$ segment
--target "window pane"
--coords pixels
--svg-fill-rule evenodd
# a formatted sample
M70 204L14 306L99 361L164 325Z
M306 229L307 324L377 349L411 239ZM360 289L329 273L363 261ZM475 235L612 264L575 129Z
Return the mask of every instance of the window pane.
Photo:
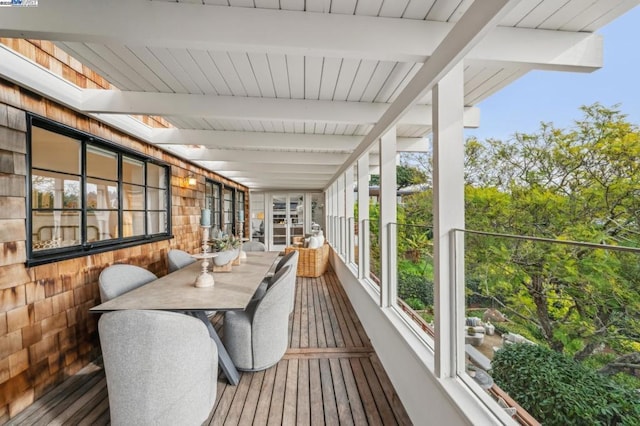
M167 192L166 190L153 188L147 188L147 209L162 210L166 209Z
M127 209L136 210L144 210L144 197L145 191L144 187L126 184L123 184L123 207Z
M117 180L117 154L111 151L91 146L87 146L87 168L86 172L88 176L93 176L113 180Z
M132 183L141 185L144 184L144 162L124 156L123 157L123 173L122 178L124 182Z
M228 234L234 234L234 220L233 213L234 215L233 196L233 191L225 188L223 194L224 199L223 201L224 205L223 218L223 226L222 231Z
M215 184L213 186L213 202L212 213L213 217L212 226L216 229L221 229L220 217L221 219L221 203L220 186Z
M31 157L32 167L74 174L80 174L80 155L81 145L79 141L66 136L54 133L34 126L32 129L32 146Z
M145 212L123 211L123 237L139 236L145 234Z
M148 212L148 234L154 234L163 233L167 232L167 216L166 212L163 211L159 212Z
M36 170L32 170L32 208L37 209L61 209L65 208L72 209L80 208L80 183L78 177L64 174Z
M161 167L155 164L147 163L147 185L160 188L166 188L166 167Z
M90 178L88 178L86 185L86 201L88 209L118 209L118 191L116 182L102 180Z
M38 251L82 244L81 243L80 220L80 212L75 211L71 212L55 211L51 212L32 212L32 247L34 251Z
M118 210L94 210L87 212L87 241L90 242L118 238Z

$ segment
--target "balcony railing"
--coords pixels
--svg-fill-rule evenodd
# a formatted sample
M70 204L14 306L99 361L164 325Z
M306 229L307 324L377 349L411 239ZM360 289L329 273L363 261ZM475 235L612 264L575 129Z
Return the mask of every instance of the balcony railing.
M474 373L478 368L489 369L491 380L510 395L493 394L506 402L510 397L519 402L540 421L551 424L557 422L556 413L575 405L593 406L600 403L598 410L620 410L623 417L626 408L619 408L616 402L593 401L581 393L583 388L577 374L567 379L576 390L564 396L562 379L552 379L570 374L569 368L621 389L640 388L640 379L624 372L616 376L603 376L597 371L617 357L638 350L640 302L637 291L640 280L640 249L627 247L472 231L457 230L455 234L456 254L462 249L465 255L455 257L464 261L465 332L464 337L467 355L476 366L467 372ZM516 369L508 363L506 346L519 343L521 348ZM533 359L533 346L542 348L550 361ZM605 422L618 419L617 415L597 414L594 418ZM553 409L547 408L547 400L555 400ZM520 420L529 425L526 417ZM546 383L538 385L543 377Z

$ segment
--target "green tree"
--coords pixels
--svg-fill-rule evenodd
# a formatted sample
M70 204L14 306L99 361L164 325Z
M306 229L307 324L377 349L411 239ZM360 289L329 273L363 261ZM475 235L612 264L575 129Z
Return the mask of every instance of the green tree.
M426 174L418 168L414 166L400 164L396 166L396 183L397 189L399 189L418 184L425 183L427 179ZM370 180L370 185L380 185L380 175L371 175Z
M483 145L472 139L467 146L468 182L466 193L466 228L495 232L636 247L640 245L640 132L619 111L596 104L582 108L584 116L572 130L562 130L543 123L539 132L534 134L518 134L509 142L490 140ZM603 343L621 350L640 350L637 342L640 311L638 255L573 246L512 239L470 237L467 246L469 278L484 281L487 294L509 307L515 315L530 322L534 333L556 351L573 353L576 359L583 359Z

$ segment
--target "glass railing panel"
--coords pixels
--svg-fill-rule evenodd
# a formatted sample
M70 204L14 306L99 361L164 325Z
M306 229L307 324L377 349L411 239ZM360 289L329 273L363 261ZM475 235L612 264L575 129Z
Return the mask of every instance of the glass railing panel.
M352 264L356 263L356 256L357 240L355 220L354 217L347 218L348 236L348 246L347 244L348 260L347 258L348 263Z
M522 423L528 414L544 424L634 424L640 420L640 378L627 361L640 354L640 249L465 231L464 241L465 281L465 329L461 331L464 336L466 373L502 403L511 398L517 403L512 411Z
M340 253L344 258L346 254L347 235L346 228L346 218L342 216L340 217L339 218L339 224L340 246Z
M379 286L381 281L381 260L379 232L379 224L378 220L368 220L369 232L369 236L368 240L369 246L369 271L371 280Z
M424 331L433 336L434 293L433 232L431 225L393 224L390 229L396 234L397 254L397 301L400 308Z

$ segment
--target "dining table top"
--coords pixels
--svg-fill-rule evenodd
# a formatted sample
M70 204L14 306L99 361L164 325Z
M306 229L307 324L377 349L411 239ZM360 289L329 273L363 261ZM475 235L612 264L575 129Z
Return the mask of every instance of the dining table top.
M240 265L233 265L231 272L212 272L215 282L213 287L198 288L193 284L202 271L202 261L197 261L187 266L90 309L93 313L132 309L182 311L221 311L244 310L251 300L258 287L274 264L280 252L249 252Z

